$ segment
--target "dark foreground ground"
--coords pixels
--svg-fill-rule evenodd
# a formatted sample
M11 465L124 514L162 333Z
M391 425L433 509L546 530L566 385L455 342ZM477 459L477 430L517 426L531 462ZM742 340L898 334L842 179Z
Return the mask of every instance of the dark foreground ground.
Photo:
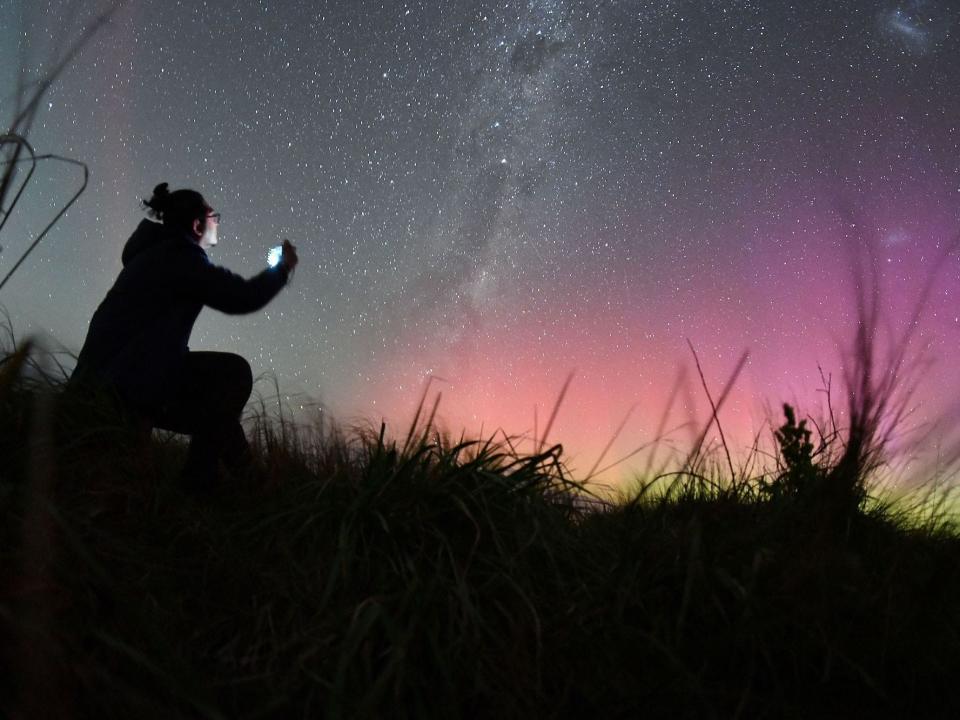
M775 470L749 480L715 483L700 466L661 480L657 488L614 506L579 503L554 450L520 457L503 445L454 445L428 433L393 442L373 433L305 435L261 417L255 442L262 472L200 497L175 482L184 448L176 438L157 435L144 447L128 432L86 417L83 424L53 395L6 375L0 392L0 711L10 718L280 718L312 717L681 718L960 718L960 536L936 518L921 522L862 496L862 477L844 476L839 453L806 451L795 429Z

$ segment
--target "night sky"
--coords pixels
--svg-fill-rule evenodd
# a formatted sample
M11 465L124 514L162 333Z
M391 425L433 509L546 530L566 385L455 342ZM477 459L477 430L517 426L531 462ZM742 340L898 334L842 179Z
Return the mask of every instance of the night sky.
M20 336L40 331L51 346L79 351L91 315L119 272L121 246L143 216L138 204L158 182L200 190L223 218L212 260L248 276L263 268L267 249L286 236L298 246L301 261L292 284L263 312L233 318L205 309L195 327L190 348L236 351L249 359L256 373L272 370L295 407L312 399L341 421L407 422L429 377L443 394L439 416L451 431L530 433L536 413L541 431L567 375L575 375L550 437L565 444L574 470L587 471L632 406L634 410L608 461L653 438L677 376L685 376L667 423L676 447L688 446L692 419L702 425L710 412L686 342L693 343L715 397L744 350L751 356L721 416L729 439L745 446L783 400L816 414L824 402L818 365L834 377L837 406L843 361L837 350L855 321L850 247L868 241L882 270L885 322L894 327L908 315L932 269L942 265L915 343L929 361L910 426L930 438L944 433L930 424L936 417L958 418L956 349L960 340L960 261L940 253L960 228L960 10L953 1L687 1L311 2L130 0L49 93L30 138L38 152L59 152L89 163L92 181L86 193L0 294ZM33 78L56 46L90 21L95 3L66 19L67 2L0 0L1 109L8 104L21 60ZM1 240L0 269L4 274L78 181L75 169L44 165Z

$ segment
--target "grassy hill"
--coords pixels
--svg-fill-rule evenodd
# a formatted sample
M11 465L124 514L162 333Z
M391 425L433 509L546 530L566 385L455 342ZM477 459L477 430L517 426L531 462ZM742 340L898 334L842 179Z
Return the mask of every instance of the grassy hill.
M493 441L450 441L423 424L393 440L386 431L299 430L261 413L251 421L259 471L201 497L177 483L184 439L156 433L145 442L98 408L68 403L58 373L37 369L27 348L4 354L0 377L0 711L10 718L287 718L296 717L699 718L958 717L960 707L960 533L938 513L921 517L870 496L874 436L855 427L815 448L804 426L789 416L779 432L780 456L752 477L730 477L707 459L683 467L617 503L583 502L583 491L565 472L559 445L528 456Z

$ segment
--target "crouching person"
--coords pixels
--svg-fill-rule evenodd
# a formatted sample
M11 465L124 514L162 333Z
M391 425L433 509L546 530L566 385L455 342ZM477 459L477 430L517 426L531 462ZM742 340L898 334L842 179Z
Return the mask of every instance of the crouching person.
M286 284L298 261L295 246L284 240L279 263L247 279L211 262L206 252L216 245L220 217L199 192L186 189L170 192L164 182L144 204L155 221L144 219L124 245L121 271L92 318L69 385L72 391L79 388L106 391L116 399L124 416L144 429L159 428L190 435L190 446L182 477L189 487L203 490L217 483L220 462L233 474L243 472L251 457L240 419L253 387L250 363L235 353L189 351L188 342L194 324L204 305L229 314L248 314L264 308Z

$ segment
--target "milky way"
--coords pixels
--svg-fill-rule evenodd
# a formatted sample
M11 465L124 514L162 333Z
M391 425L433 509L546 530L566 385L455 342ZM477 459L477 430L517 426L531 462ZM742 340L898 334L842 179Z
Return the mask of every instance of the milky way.
M549 439L563 442L575 469L587 470L630 408L634 410L609 459L651 439L671 398L670 441L683 448L709 409L686 342L696 347L708 384L717 393L745 350L750 358L720 418L740 445L768 426L768 411L789 400L816 414L823 405L820 370L839 379L844 362L837 350L855 323L850 249L864 241L874 247L882 278L885 321L895 328L908 317L935 262L943 263L915 340L930 361L912 418L916 428L947 411L959 385L950 361L960 338L958 263L940 252L960 228L960 56L958 10L949 2L401 2L209 1L205 3L129 2L51 91L30 138L39 151L64 153L90 164L91 187L0 296L19 333L42 332L50 344L78 350L90 316L119 270L119 250L141 216L137 203L160 181L200 189L224 218L214 260L248 276L263 266L268 248L287 236L301 249L295 282L262 313L236 319L204 311L190 347L239 351L261 372L272 371L295 408L311 399L342 420L406 422L426 383L443 394L440 415L451 431L527 433L542 425L568 375L574 377ZM10 98L19 63L35 78L64 31L64 3L1 1L3 97ZM50 167L40 173L3 237L0 270L5 271L75 181L69 170ZM95 9L90 2L69 27L79 29Z

